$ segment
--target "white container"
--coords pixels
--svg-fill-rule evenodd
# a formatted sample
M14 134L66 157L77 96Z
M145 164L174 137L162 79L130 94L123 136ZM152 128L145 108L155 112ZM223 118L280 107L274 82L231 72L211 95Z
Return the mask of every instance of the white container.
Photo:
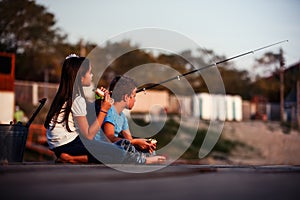
M241 97L236 95L237 96L233 96L233 119L236 121L242 121L242 99Z
M234 111L233 106L234 102L233 104L233 100L232 96L228 95L226 95L226 107L227 111L226 118L227 121L232 121L233 119L233 113Z
M204 120L210 120L212 116L212 106L213 104L212 99L210 94L206 93L200 93L199 96L199 108L200 118Z
M226 119L226 115L227 111L226 106L226 100L225 95L214 95L215 100L216 104L217 114L216 119L220 120L221 121L225 121Z

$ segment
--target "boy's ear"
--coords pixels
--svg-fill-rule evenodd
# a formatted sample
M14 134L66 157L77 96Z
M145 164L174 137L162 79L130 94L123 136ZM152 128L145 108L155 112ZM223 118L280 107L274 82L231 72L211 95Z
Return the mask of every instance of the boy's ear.
M124 94L126 95L123 95L123 100L126 102L129 98L128 94Z

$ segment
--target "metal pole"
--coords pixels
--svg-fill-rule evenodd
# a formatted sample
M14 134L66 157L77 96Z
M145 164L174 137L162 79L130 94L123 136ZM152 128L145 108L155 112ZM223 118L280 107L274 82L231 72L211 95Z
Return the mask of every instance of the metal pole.
M280 111L281 121L283 124L284 120L284 63L283 52L281 48L280 49Z
M297 111L297 117L296 115L297 120L298 130L300 130L300 80L298 80L297 81L297 105L296 103ZM299 70L298 72L300 76L300 63L299 65ZM299 75L298 78L299 79Z

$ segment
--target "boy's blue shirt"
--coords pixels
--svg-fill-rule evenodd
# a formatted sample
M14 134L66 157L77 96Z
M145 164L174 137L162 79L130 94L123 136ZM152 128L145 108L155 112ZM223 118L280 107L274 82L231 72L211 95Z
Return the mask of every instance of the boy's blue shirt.
M111 106L111 107L108 111L106 116L103 122L103 124L107 123L108 122L114 125L115 136L118 137L118 135L121 131L130 129L129 128L128 121L124 113L122 112L121 111L120 116L117 112L114 106Z

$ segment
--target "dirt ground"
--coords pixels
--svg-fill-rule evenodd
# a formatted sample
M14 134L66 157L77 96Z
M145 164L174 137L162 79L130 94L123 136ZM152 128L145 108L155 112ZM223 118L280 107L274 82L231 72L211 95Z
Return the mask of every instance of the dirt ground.
M300 165L300 132L296 130L292 130L286 134L278 122L273 122L251 121L247 122L225 122L222 134L222 138L223 137L232 141L236 141L246 144L244 145L239 145L227 158L223 160L213 159L207 159L213 164L223 163L238 164L261 165Z

